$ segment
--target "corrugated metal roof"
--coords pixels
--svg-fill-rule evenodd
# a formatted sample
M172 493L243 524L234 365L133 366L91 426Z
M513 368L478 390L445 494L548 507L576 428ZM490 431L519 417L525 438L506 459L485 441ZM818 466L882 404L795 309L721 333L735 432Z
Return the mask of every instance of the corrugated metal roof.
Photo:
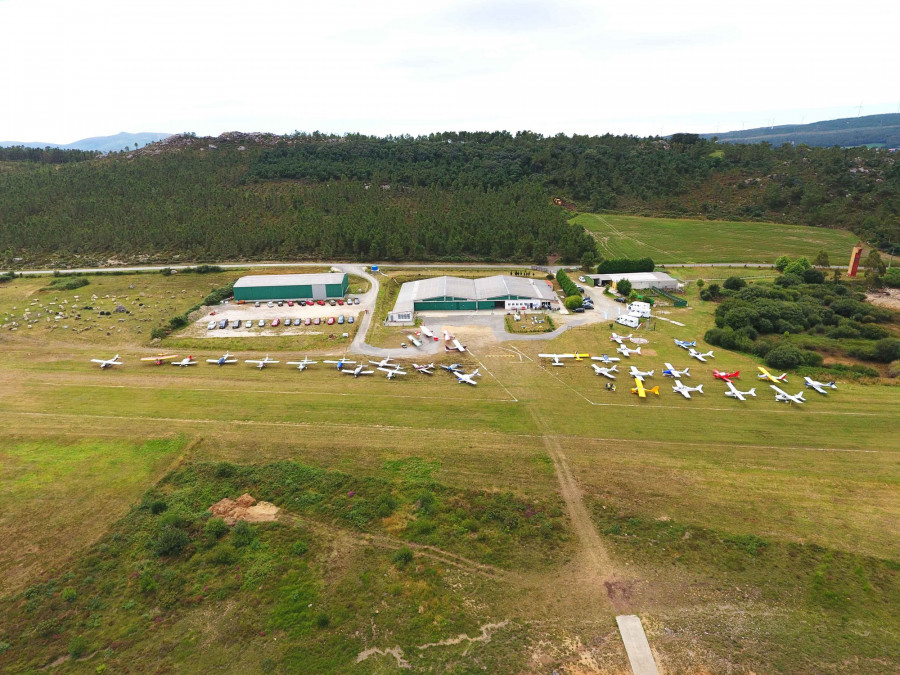
M586 275L592 278L607 281L617 281L625 279L631 281L663 281L674 282L676 280L666 273L660 272L641 272L637 273L624 273L602 274Z
M292 286L300 285L342 284L346 273L313 273L308 274L268 275L253 275L242 277L235 282L235 288L249 287Z
M515 296L552 301L557 300L550 285L542 280L515 277L506 275L498 275L491 277L470 279L446 276L424 279L405 283L401 286L394 308L394 312L413 311L415 302L438 298L455 298L472 301L509 296Z

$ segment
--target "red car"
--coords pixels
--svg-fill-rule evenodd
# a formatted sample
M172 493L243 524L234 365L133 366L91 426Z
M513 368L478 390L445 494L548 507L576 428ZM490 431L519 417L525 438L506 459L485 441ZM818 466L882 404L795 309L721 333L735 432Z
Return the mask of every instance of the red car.
M280 323L280 319L276 318L272 321L272 327L277 327Z
M308 326L311 325L312 322L310 318L308 317L306 317L304 321L304 325Z
M321 319L318 317L316 317L314 321L315 326L316 325L320 325L321 323Z
M325 305L325 301L321 299L317 301L317 303L319 306L323 306Z
M337 299L337 304L340 305L344 305L344 300L342 299Z
M328 317L327 324L329 325L333 325L335 322L335 318L333 317Z
M294 306L294 302L291 300L290 299L287 303L287 304L289 307L293 307Z

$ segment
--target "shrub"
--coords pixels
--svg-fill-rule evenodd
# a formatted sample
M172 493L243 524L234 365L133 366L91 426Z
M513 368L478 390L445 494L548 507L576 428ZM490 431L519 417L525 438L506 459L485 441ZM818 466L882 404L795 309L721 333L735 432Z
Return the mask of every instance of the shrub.
M309 549L307 544L304 541L300 540L293 545L292 550L293 554L299 557L305 555Z
M76 659L80 658L84 655L88 648L88 644L87 639L83 636L75 636L68 642L68 651L71 658Z
M889 337L890 334L888 330L873 323L865 323L860 328L859 333L862 338L873 340L880 340Z
M228 525L220 518L210 518L206 523L204 527L204 534L212 540L217 540L226 534L229 529Z
M811 268L804 271L801 276L805 284L823 284L825 279L824 275L819 269Z
M235 547L244 547L252 543L256 537L256 533L254 528L250 524L245 521L239 521L234 527L232 537L232 541Z
M207 557L207 559L211 564L218 565L230 565L235 563L237 559L236 551L230 546L219 546L212 550Z
M162 513L166 511L168 507L166 502L162 500L154 500L150 505L150 510L152 514L157 515Z
M723 284L724 288L729 290L736 291L746 287L747 284L745 280L740 277L736 276L732 276L727 278Z
M67 587L62 590L61 594L61 598L65 601L70 603L75 601L77 598L77 591L73 588Z
M802 283L802 278L795 274L791 274L785 273L775 279L774 284L784 287L796 286Z
M783 270L784 275L790 274L800 276L807 270L811 269L811 265L807 258L802 257L789 263Z
M413 551L407 547L403 547L395 552L392 557L392 561L395 565L397 567L401 569L405 569L409 563L413 561L414 556Z
M220 462L216 465L215 472L215 477L220 478L229 478L234 476L236 472L236 469L234 465L228 462Z
M155 541L153 548L156 555L162 557L167 557L179 555L187 546L190 542L190 538L186 532L178 528L172 527L165 527Z
M900 267L896 268L892 268L887 270L883 277L883 281L887 286L891 287L896 288L900 287Z
M809 350L802 350L802 365L812 367L820 367L823 363L823 359L822 355L815 351Z
M54 281L47 287L47 290L59 290L57 291L74 290L83 287L89 284L89 280L82 277L77 277L73 278L61 278Z
M885 338L877 341L874 346L874 360L887 363L900 359L900 339L890 338Z
M768 366L781 370L787 370L794 369L802 363L803 359L803 355L800 349L795 346L788 343L779 343L768 352L765 357L765 361Z
M616 286L618 291L622 296L627 297L629 296L633 289L632 284L628 279L622 279L617 282Z
M397 509L397 501L390 495L383 495L380 496L376 505L376 514L380 517L385 518L391 515Z
M859 338L861 335L860 331L850 326L838 326L829 330L826 335L832 339L852 339Z
M583 298L579 295L570 295L564 299L564 304L567 309L571 311L575 309L583 306Z
M783 255L777 258L774 263L775 267L779 272L783 272L788 265L792 261L787 256Z
M568 276L564 270L560 269L557 273L556 278L566 296L581 296L577 286Z
M316 624L319 628L327 628L330 624L330 618L327 613L322 612L317 615L315 620Z
M894 378L900 377L900 360L894 360L888 367L888 376Z

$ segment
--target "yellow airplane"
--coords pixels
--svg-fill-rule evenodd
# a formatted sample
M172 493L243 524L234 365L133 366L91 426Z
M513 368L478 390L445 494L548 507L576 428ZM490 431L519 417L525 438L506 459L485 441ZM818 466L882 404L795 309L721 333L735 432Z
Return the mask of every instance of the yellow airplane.
M760 373L758 376L759 379L768 380L774 383L783 382L787 382L786 376L787 378L786 372L779 376L775 376L772 374L765 368L761 366L757 366Z
M585 353L575 353L574 356L575 360L578 361L589 358L591 354Z
M162 365L164 361L165 361L177 358L179 356L176 354L161 354L151 357L145 357L141 358L141 361L148 362L155 362L155 365Z
M654 386L653 388L649 389L645 389L642 379L635 378L635 387L631 391L637 395L642 398L646 398L646 393L649 392L659 396L659 390L658 386Z

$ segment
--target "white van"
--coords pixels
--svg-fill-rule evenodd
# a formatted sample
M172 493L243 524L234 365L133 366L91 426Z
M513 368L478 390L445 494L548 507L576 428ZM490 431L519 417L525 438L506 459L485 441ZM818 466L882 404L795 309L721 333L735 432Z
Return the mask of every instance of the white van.
M641 321L641 317L632 314L622 315L616 318L616 323L632 328L636 328L640 325Z
M651 308L650 304L645 302L635 301L628 305L627 308L630 313L640 317L647 318L651 317Z

